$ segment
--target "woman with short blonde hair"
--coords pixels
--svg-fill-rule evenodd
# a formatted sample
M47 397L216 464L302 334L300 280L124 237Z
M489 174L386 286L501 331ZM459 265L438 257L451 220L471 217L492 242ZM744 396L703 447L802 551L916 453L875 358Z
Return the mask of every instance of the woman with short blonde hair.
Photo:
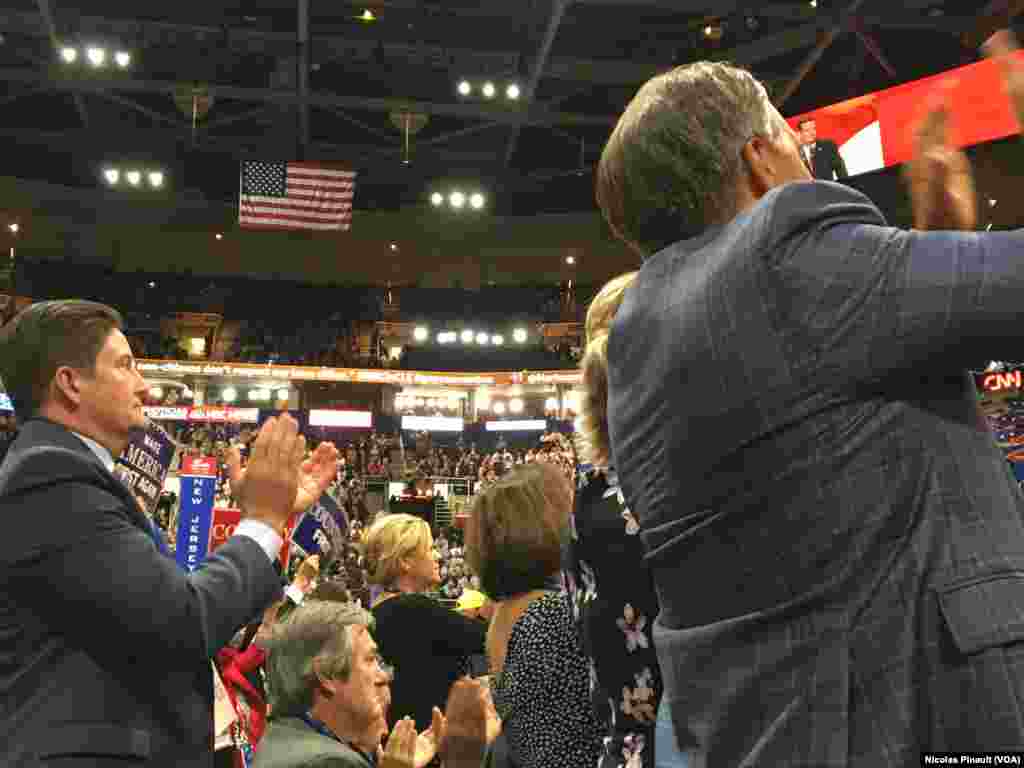
M372 607L375 624L374 634L381 655L395 670L390 711L388 715L389 727L406 715L414 719L420 732L431 726L433 706L443 709L452 683L469 669L469 656L483 654L486 625L479 620L463 616L443 606L439 601L424 593L437 587L440 577L430 527L424 520L408 514L388 514L380 517L367 531L364 538L364 563L370 582L385 588Z

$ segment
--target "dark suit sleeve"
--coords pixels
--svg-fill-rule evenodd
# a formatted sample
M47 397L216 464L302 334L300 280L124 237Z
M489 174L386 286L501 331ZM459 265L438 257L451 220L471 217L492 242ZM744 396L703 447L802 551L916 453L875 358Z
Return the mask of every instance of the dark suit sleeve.
M142 674L149 665L174 667L193 666L228 643L238 628L272 601L279 579L270 559L252 539L233 537L210 557L203 568L187 576L171 558L160 555L149 536L125 517L122 500L98 483L71 481L38 486L18 495L17 502L0 505L2 516L18 514L19 552L5 563L14 598L70 643L101 659L136 659Z
M962 369L1005 353L1007 346L1019 341L1019 322L1024 313L1024 232L923 232L888 228L877 209L863 195L838 184L816 182L787 185L777 194L770 215L780 239L770 250L767 288L774 297L781 328L795 328L790 345L794 368L814 366L819 374L836 377L836 383L877 379L921 366ZM814 350L810 356L799 350Z

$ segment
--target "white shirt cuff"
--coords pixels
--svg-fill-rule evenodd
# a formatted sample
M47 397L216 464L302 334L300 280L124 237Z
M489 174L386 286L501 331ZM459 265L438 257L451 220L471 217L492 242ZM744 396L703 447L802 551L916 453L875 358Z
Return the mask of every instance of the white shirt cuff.
M300 605L303 601L305 596L301 589L298 588L295 584L291 584L285 591L285 595L293 601L296 605Z
M234 536L245 536L254 540L263 550L272 562L277 561L284 540L271 526L258 520L246 519L239 523L234 532Z

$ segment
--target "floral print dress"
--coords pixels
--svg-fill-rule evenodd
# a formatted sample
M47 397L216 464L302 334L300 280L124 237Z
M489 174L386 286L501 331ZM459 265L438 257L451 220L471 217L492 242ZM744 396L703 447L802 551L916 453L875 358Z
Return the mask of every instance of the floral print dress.
M654 728L663 686L651 636L651 625L659 609L652 580L643 560L644 551L638 535L640 527L626 505L613 471L595 470L580 478L571 527L563 558L563 580L590 665L590 692L596 713L608 724L598 768L652 768L654 764Z

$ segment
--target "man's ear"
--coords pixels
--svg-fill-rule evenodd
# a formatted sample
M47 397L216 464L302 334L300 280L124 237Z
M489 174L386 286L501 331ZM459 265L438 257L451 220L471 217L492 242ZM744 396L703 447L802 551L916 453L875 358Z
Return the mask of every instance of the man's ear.
M754 135L742 148L741 153L747 167L750 191L755 199L759 199L776 185L776 173L771 153L771 148L769 140L759 135Z
M323 696L330 698L337 694L339 685L339 681L331 678L324 672L324 660L318 657L313 659L312 663L313 673L317 683L317 687Z
M80 405L82 398L81 382L82 378L81 372L68 366L61 366L57 370L50 384L50 396L60 397L67 403L75 407Z

